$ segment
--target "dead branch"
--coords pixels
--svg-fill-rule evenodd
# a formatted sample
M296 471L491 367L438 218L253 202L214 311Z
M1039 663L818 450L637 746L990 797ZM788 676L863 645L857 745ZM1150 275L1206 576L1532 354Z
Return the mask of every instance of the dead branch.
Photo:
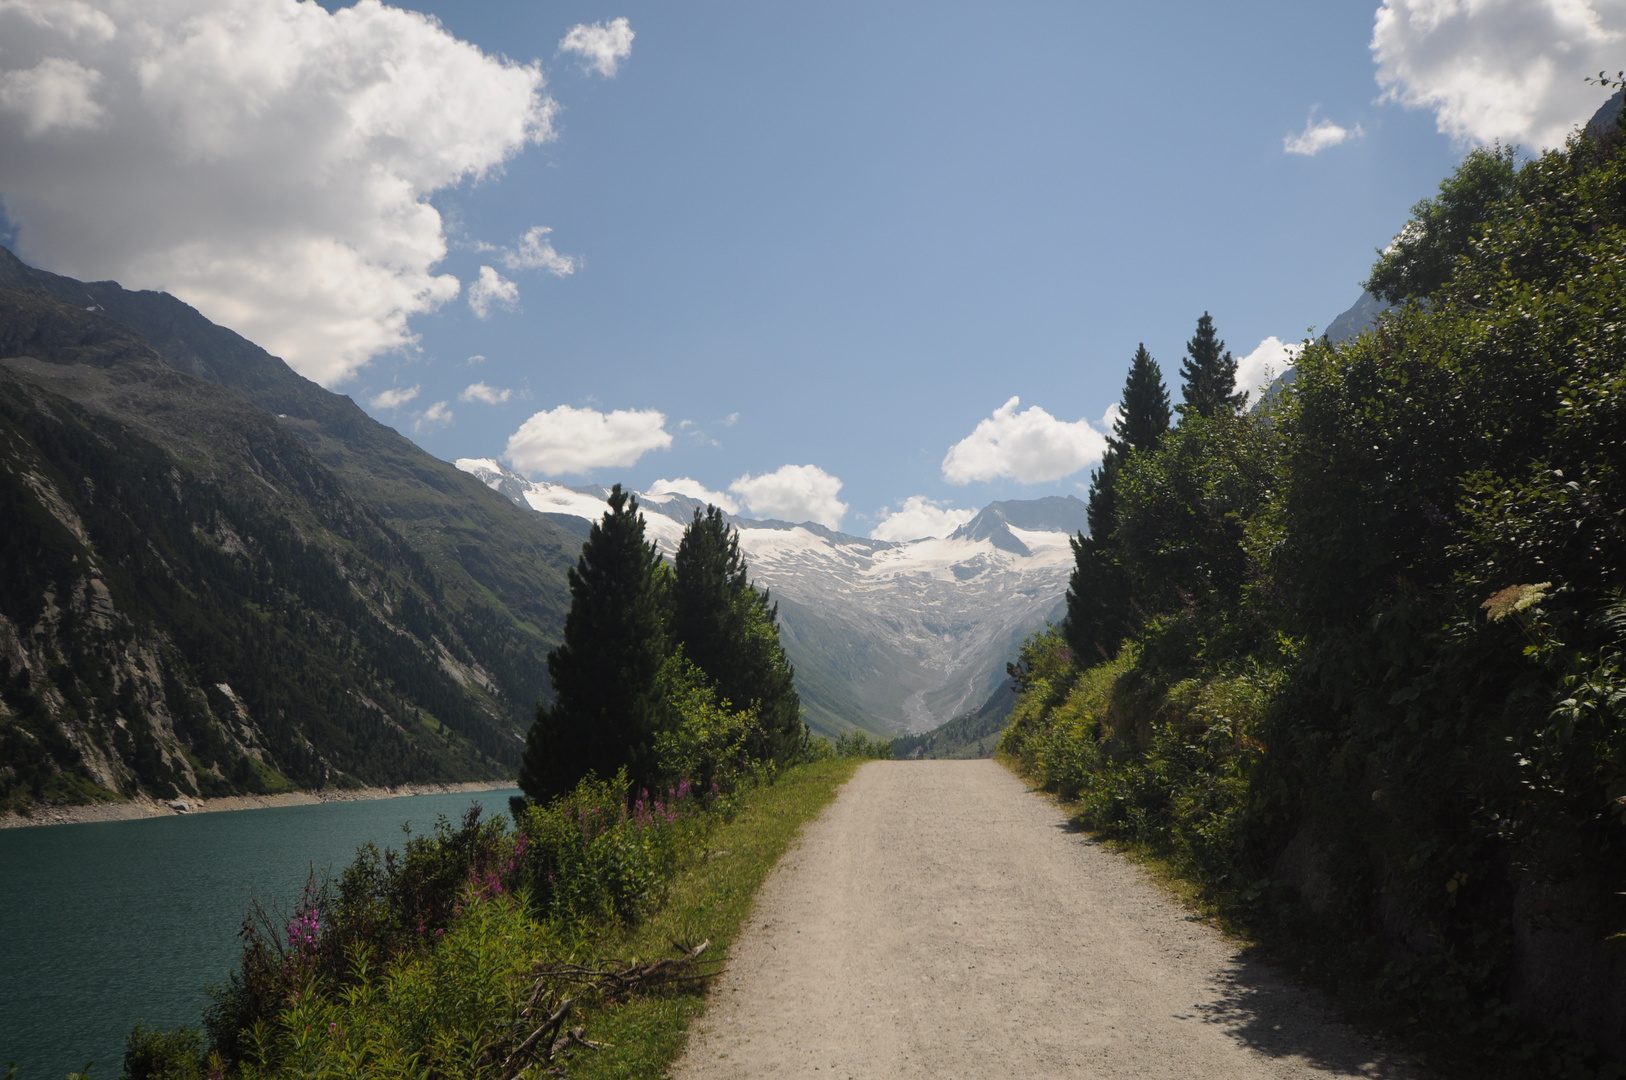
M545 1046L545 1062L551 1063L559 1048L553 1041L573 1005L572 999L565 999L551 1016L516 1048L503 1063L499 1072L513 1080L517 1080L529 1061L536 1056L538 1042Z
M711 943L709 939L691 948L674 943L682 955L640 963L611 963L603 968L572 965L536 971L538 987L547 982L558 981L578 984L609 997L623 997L663 988L701 984L718 974L720 959L699 959Z

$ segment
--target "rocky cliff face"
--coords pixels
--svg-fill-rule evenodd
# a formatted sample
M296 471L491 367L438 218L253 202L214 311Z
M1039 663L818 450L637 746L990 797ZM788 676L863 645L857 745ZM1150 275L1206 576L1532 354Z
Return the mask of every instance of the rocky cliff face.
M535 701L546 693L545 657L567 605L562 573L579 546L572 532L518 508L239 338L170 297L38 274L0 250L0 782L0 807L128 796L161 796L510 776ZM166 345L163 351L131 326L138 323Z

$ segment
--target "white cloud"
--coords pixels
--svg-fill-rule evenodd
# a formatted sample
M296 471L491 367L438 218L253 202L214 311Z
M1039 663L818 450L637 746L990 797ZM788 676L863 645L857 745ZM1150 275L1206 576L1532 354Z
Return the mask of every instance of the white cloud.
M657 480L647 488L648 494L655 495L666 493L678 493L711 504L730 514L738 514L741 508L735 500L725 493L711 490L692 478L684 477L670 480L664 479Z
M1284 138L1284 148L1287 153L1313 157L1321 151L1361 136L1365 133L1358 124L1352 129L1345 128L1329 119L1315 120L1313 108L1303 131L1295 135L1289 135Z
M22 117L27 135L38 136L54 128L69 131L96 128L108 114L94 98L95 91L104 80L99 72L85 68L72 60L49 56L30 69L0 72L0 108Z
M786 465L773 472L758 476L744 475L730 484L729 490L740 496L749 506L754 515L796 522L812 521L837 530L849 506L837 498L843 482L814 465Z
M727 427L731 427L736 424L740 417L740 413L736 411L727 415L721 422L722 426Z
M482 354L475 354L468 357L464 364L471 366L485 362L487 358Z
M1123 417L1121 402L1114 402L1104 413L1098 426L1102 432L1112 432L1116 423Z
M511 310L517 306L519 294L517 284L502 277L493 267L481 265L478 278L470 287L467 301L471 310L479 319L488 319L493 306Z
M85 279L116 278L128 287L165 289L287 359L300 372L328 386L344 382L378 353L415 344L408 320L458 296L457 278L434 271L448 249L441 216L429 200L435 192L493 171L529 144L551 138L554 109L539 68L486 55L424 15L365 0L331 13L318 4L273 0L2 0L0 9L0 200L18 231L17 254L48 269Z
M579 24L571 28L559 45L559 51L575 53L583 57L587 69L597 71L601 76L612 77L617 73L619 61L630 55L634 34L626 17L619 17L608 23Z
M1498 139L1544 148L1559 145L1576 126L1585 122L1601 103L1604 93L1582 81L1586 75L1619 67L1622 30L1626 28L1626 0L1389 0L1377 10L1371 45L1385 99L1434 111L1439 130L1462 142L1487 143Z
M0 0L0 13L13 15L40 28L57 31L72 40L84 35L102 43L115 36L117 29L112 19L84 0Z
M882 519L870 534L871 538L895 542L900 542L928 537L944 537L976 516L977 510L949 508L922 495L914 495L905 499L901 507L895 512L886 507L881 510Z
M503 262L510 270L535 269L544 269L556 276L567 276L575 271L577 264L574 258L557 253L548 238L552 228L542 226L534 226L519 239L516 249L503 253Z
M1273 379L1294 366L1302 346L1298 344L1286 344L1273 335L1262 340L1254 350L1238 360L1235 387L1250 394L1249 405L1256 404L1260 398L1262 388L1266 387Z
M482 381L470 385L462 391L459 397L464 403L481 402L493 405L504 403L510 399L515 391L511 389L495 389Z
M415 415L414 430L420 432L428 428L450 425L453 419L453 413L447 401L439 401L430 406L427 410Z
M534 414L507 440L506 457L519 471L546 475L585 474L599 468L631 466L648 451L669 448L674 438L664 430L666 415L654 410L616 410L608 413L562 405L552 410Z
M386 390L375 396L370 400L371 406L376 409L395 409L413 400L419 395L421 386L415 385L404 389L393 388Z
M1018 414L1019 398L1014 396L988 418L981 421L970 435L949 449L942 463L943 476L955 484L1009 477L1025 484L1056 481L1099 462L1106 449L1106 437L1084 420L1062 422L1035 405Z

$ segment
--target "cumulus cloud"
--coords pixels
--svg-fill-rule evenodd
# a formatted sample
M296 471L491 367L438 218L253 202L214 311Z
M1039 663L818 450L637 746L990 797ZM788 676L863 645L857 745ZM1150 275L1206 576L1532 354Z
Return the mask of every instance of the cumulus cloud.
M0 8L0 198L17 231L18 255L52 270L86 279L116 278L129 287L166 289L286 359L300 372L328 386L343 382L378 353L415 344L408 320L458 296L460 282L434 270L448 250L442 220L428 198L437 191L489 173L529 145L551 138L554 110L540 68L486 55L427 16L365 0L331 13L317 4L276 0L3 0Z
M586 474L600 468L631 466L648 451L669 448L674 438L665 429L666 415L656 410L616 410L605 414L594 409L562 405L552 410L535 413L507 440L506 458L519 470L530 475Z
M419 395L421 387L417 384L407 388L392 388L384 391L370 399L371 406L376 409L396 409L413 400Z
M1497 139L1544 148L1561 144L1574 127L1585 122L1602 101L1600 90L1583 82L1584 75L1619 67L1622 31L1626 29L1626 0L1389 0L1377 10L1371 47L1386 100L1433 111L1439 131L1466 143L1487 143Z
M895 542L900 542L929 537L944 537L976 516L977 511L968 509L954 509L921 495L907 497L896 512L884 507L881 512L883 518L870 534L871 538Z
M619 17L608 23L579 24L571 28L559 45L559 51L580 54L587 69L596 71L604 77L612 77L617 73L619 61L630 55L634 34L626 17Z
M481 265L478 278L470 287L467 301L470 308L479 319L488 319L494 306L511 310L517 306L519 294L517 284L503 277L493 267Z
M683 477L671 480L665 479L656 480L647 490L650 495L669 493L678 493L711 504L730 514L738 514L741 508L735 500L725 493L709 489L693 478Z
M453 413L447 401L440 401L435 403L421 413L415 414L414 430L418 432L428 429L449 425L453 419Z
M1352 129L1345 128L1329 119L1316 120L1312 109L1304 130L1297 134L1290 134L1284 138L1284 148L1287 153L1313 157L1323 150L1362 136L1364 132L1358 124Z
M502 261L510 270L544 269L556 276L567 276L576 270L576 260L572 257L561 255L554 249L548 237L552 230L544 226L534 226L520 238L515 249L505 252Z
M495 389L482 381L470 385L462 391L458 398L466 403L480 402L493 405L504 403L510 399L515 391L511 389Z
M94 98L95 91L104 80L101 74L68 59L48 57L30 69L0 72L0 108L21 118L27 136L37 136L53 129L71 130L96 128L108 114Z
M838 530L849 506L838 498L843 481L814 465L786 465L773 472L755 476L746 474L731 483L729 489L743 499L754 515L796 522L812 521Z
M1027 484L1055 481L1099 462L1106 449L1106 437L1086 421L1063 422L1036 405L1018 413L1019 398L1014 396L988 418L981 421L970 435L949 449L941 465L944 477L954 484L1008 478Z
M1273 335L1262 340L1254 350L1237 361L1235 388L1249 392L1249 407L1258 402L1262 391L1272 380L1294 366L1302 346L1296 343L1288 345Z

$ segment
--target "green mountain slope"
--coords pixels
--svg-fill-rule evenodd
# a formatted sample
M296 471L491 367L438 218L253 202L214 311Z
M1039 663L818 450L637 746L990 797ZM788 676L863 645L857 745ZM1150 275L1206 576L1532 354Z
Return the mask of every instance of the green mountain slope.
M118 794L152 796L510 775L533 704L545 691L544 657L562 618L564 567L578 546L570 532L517 508L244 341L170 298L38 275L0 251L0 278L45 280L52 292L0 288L0 542L0 802L16 806ZM167 343L168 354L101 313L140 321Z

